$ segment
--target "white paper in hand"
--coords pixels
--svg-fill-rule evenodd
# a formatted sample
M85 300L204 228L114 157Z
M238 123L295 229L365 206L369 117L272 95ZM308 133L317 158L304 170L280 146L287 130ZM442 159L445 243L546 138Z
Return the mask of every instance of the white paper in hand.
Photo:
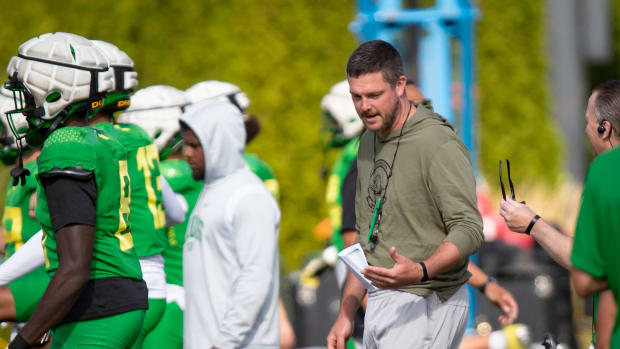
M368 264L364 253L359 243L357 243L341 251L338 255L340 258L358 279L366 289L369 292L378 290L378 288L372 285L370 281L364 277L364 275L360 272L369 265Z

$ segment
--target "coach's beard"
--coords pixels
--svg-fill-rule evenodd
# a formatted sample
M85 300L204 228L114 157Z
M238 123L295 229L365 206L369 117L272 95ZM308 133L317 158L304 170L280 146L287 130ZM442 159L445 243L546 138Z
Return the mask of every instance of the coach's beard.
M379 133L388 135L387 134L388 131L391 131L397 116L402 110L402 106L400 98L397 97L395 107L390 114L389 117L384 120L384 124L383 124Z

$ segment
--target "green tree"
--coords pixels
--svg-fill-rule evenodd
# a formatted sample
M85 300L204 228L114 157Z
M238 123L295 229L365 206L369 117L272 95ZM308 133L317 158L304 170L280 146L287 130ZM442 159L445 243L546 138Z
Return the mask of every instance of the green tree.
M498 160L508 158L512 162L515 182L536 181L548 184L557 184L561 167L562 145L554 124L550 107L550 84L548 80L547 63L548 56L544 41L545 35L544 1L522 1L512 4L490 0L481 0L478 5L483 15L477 26L478 46L478 63L477 72L480 89L479 112L479 121L480 169L493 189L498 188Z
M258 154L272 166L280 182L282 218L280 237L281 250L288 268L297 267L303 254L320 247L312 235L312 229L325 214L324 201L324 184L319 175L323 156L319 139L320 99L334 83L345 78L345 66L348 56L355 46L354 37L346 29L354 14L353 1L305 0L237 1L150 1L128 0L115 2L68 0L62 2L38 1L11 2L0 0L0 7L4 9L3 27L0 31L0 59L6 63L17 51L18 45L30 38L43 33L58 31L72 32L89 38L110 41L126 51L135 61L141 87L157 84L167 84L184 89L201 80L214 79L233 82L241 87L253 101L249 111L258 116L263 126L262 134L254 141L249 150Z

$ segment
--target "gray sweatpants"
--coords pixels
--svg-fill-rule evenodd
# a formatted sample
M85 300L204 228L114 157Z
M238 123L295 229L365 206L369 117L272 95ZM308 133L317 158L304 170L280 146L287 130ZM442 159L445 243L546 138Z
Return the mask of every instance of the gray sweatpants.
M436 349L459 348L467 324L469 307L469 301L466 287L462 286L451 298L442 303L434 292L426 297L419 296L405 292L394 290L380 290L369 294L364 326L363 344L365 349L378 348L397 348Z

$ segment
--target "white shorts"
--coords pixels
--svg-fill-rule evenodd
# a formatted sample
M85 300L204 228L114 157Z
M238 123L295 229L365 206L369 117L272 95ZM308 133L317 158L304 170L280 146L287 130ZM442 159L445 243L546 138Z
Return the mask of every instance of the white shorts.
M161 254L157 255L141 258L139 260L141 266L144 282L145 280L148 290L148 299L166 299L166 278L164 268L164 260Z
M167 289L166 298L167 303L177 303L181 310L185 310L185 294L184 287L179 285L171 284L166 285Z
M467 323L469 311L468 293L465 286L461 286L459 290L450 298L443 303L434 292L425 297L419 296L402 291L382 289L370 293L365 316L363 343L364 349L387 348L451 349L459 348Z

